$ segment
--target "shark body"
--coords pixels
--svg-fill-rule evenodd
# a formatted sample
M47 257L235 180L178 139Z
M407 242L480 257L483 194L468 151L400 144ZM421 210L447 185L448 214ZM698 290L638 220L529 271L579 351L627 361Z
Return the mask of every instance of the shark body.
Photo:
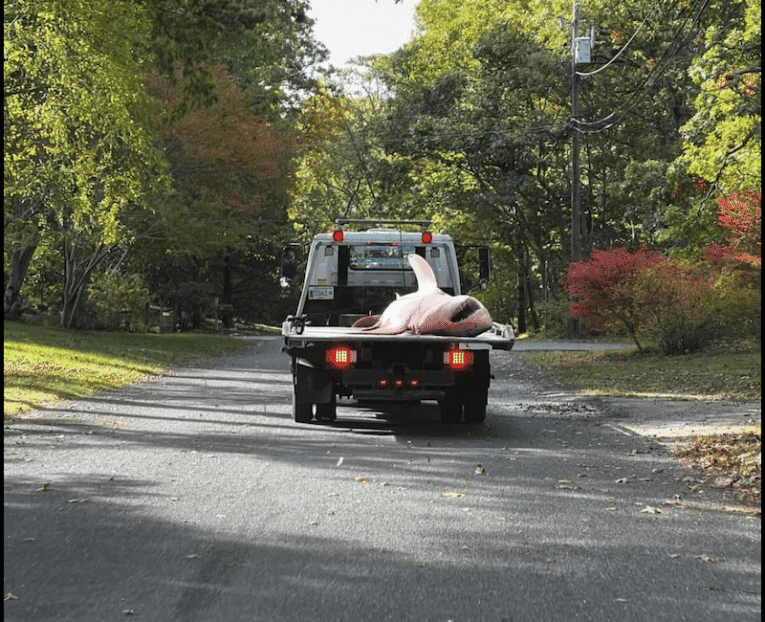
M492 320L488 310L476 299L468 295L452 296L439 289L433 271L425 259L416 254L408 254L408 260L414 271L418 285L418 291L402 296L397 295L397 299L388 306L379 317L365 318L353 325L363 331L381 334L400 334L408 331L417 334L429 334L468 337L472 337L484 332L492 327ZM376 320L374 324L368 325L372 320Z

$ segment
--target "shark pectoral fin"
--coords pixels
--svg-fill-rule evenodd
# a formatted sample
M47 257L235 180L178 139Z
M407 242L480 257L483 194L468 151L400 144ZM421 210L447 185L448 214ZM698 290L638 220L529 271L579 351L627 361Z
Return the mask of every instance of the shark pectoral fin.
M352 328L368 328L372 327L378 323L382 315L372 315L361 318L357 320L352 324Z

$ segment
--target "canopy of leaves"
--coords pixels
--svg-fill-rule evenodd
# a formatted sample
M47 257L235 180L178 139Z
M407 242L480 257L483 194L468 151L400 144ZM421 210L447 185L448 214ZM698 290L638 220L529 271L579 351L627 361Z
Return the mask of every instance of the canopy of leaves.
M5 48L4 171L6 216L6 241L12 245L24 242L20 230L38 225L29 212L46 212L52 221L85 230L101 230L105 242L113 242L118 237L117 214L126 201L140 201L151 183L161 180L162 169L149 124L149 102L142 85L142 68L147 58L149 25L142 7L132 2L99 2L72 0L53 3L37 0L26 0L5 4L4 25Z

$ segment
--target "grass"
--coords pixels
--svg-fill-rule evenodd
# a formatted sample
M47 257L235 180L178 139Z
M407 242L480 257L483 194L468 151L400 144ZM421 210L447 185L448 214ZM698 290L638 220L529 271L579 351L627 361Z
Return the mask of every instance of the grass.
M191 333L141 334L121 332L95 332L67 331L13 322L4 322L4 417L9 418L39 407L92 394L148 378L172 368L237 351L248 346L244 341L221 335Z
M556 381L581 393L593 396L748 401L761 401L761 350L753 348L668 357L654 353L639 353L635 351L549 352L523 352L523 358L553 376ZM736 497L746 502L759 505L761 497L761 425L738 434L728 433L699 437L675 450L677 457L687 466L702 473L717 488L732 488Z
M523 352L523 358L553 376L560 384L574 388L582 394L598 396L748 401L759 401L761 397L761 352L753 349L731 352L716 352L668 357L657 354L619 351L565 352Z

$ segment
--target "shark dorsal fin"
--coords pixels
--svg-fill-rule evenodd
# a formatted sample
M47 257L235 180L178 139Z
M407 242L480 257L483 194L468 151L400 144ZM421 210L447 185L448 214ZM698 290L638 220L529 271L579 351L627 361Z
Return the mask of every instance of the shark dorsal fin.
M418 293L422 294L426 294L434 292L438 290L436 278L432 269L425 259L418 255L413 253L408 255L408 259L417 279L418 287Z

